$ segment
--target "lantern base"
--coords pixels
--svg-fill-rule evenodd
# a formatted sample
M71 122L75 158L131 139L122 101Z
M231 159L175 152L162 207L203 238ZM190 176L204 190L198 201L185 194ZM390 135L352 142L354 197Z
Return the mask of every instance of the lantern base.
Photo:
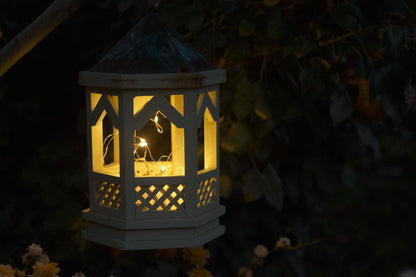
M157 228L151 228L148 226L144 229L122 229L90 221L88 223L88 228L82 232L82 237L87 240L123 250L137 250L152 249L175 248L183 248L199 246L204 244L222 235L225 231L225 227L219 224L219 218L216 217L211 220L199 226L176 227L171 228L167 227L159 228L161 222L159 220ZM223 214L225 210L224 206L220 206L210 213ZM85 216L90 211L84 211Z

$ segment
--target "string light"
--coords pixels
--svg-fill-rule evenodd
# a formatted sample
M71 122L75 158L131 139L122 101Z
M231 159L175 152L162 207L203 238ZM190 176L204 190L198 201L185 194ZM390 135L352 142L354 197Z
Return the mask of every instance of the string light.
M154 119L149 119L155 123L155 126L157 130L159 133L163 133L164 132L163 127L158 123L159 119L158 114L162 115L165 119L166 117L163 113L162 114L159 110L156 114Z
M144 173L143 176L150 175L150 167L154 168L158 174L167 175L172 165L167 165L165 164L172 161L172 152L168 155L162 155L157 161L153 156L148 143L145 138L137 136L135 130L134 135L134 149L133 153L135 162L143 162L147 168L147 172ZM114 139L119 134L118 130L114 133L109 135L104 139L103 143L105 150L103 155L104 159L108 153L109 146ZM154 122L156 130L160 133L165 132L162 126L159 122L159 115L164 116L162 117L167 118L164 114L158 111L155 116L155 117L150 119L150 121ZM179 166L176 170L176 174L183 175L184 173L184 168ZM143 156L140 156L139 152L139 148L143 148ZM148 162L148 156L151 159Z

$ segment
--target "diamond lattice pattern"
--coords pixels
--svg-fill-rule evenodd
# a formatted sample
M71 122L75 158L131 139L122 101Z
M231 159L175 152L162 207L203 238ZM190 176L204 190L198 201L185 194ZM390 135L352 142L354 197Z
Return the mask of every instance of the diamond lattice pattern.
M96 188L96 203L101 206L118 209L120 206L121 202L120 185L115 184L110 182L102 181L97 181L95 182Z
M204 180L202 180L199 184L199 186L197 192L198 202L197 207L205 206L206 205L214 201L215 200L216 192L217 180L214 176L212 178Z
M136 206L144 212L151 211L175 211L184 208L185 196L184 185L180 184L179 185L171 184L167 185L136 186L135 190L138 195L138 200L135 202Z

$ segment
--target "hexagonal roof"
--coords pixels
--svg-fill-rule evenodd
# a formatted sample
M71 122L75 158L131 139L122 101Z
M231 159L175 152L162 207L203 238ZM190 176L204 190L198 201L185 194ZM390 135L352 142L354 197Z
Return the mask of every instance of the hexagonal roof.
M199 52L183 41L180 35L172 28L165 23L160 15L155 13L147 13L108 53L89 71L109 73L134 74L163 73L190 73L211 70L212 68L203 56Z

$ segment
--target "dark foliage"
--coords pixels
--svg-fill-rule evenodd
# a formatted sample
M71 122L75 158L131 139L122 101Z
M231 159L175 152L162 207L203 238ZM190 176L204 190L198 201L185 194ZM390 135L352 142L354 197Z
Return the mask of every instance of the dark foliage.
M228 79L221 92L221 191L228 213L221 219L227 230L225 235L207 245L211 252L208 269L221 276L235 276L239 268L249 262L256 244L263 244L271 248L280 236L288 236L294 244L328 236L327 241L302 250L275 253L267 258L264 265L255 271L255 276L391 276L406 268L416 265L416 229L416 172L416 80L414 75L416 62L415 15L410 2L402 0L365 1L311 0L162 0L159 11L163 18L208 59L214 67L227 69ZM0 172L1 180L0 225L0 263L20 264L20 256L31 242L40 243L62 269L62 277L81 270L94 276L157 276L165 272L186 272L179 263L155 260L153 251L122 252L81 240L80 233L85 226L80 216L81 210L88 207L84 94L77 81L78 71L88 69L128 31L146 10L145 0L88 0L81 9L37 46L0 79ZM5 0L0 2L0 26L3 34L0 45L4 44L41 13L52 1Z

